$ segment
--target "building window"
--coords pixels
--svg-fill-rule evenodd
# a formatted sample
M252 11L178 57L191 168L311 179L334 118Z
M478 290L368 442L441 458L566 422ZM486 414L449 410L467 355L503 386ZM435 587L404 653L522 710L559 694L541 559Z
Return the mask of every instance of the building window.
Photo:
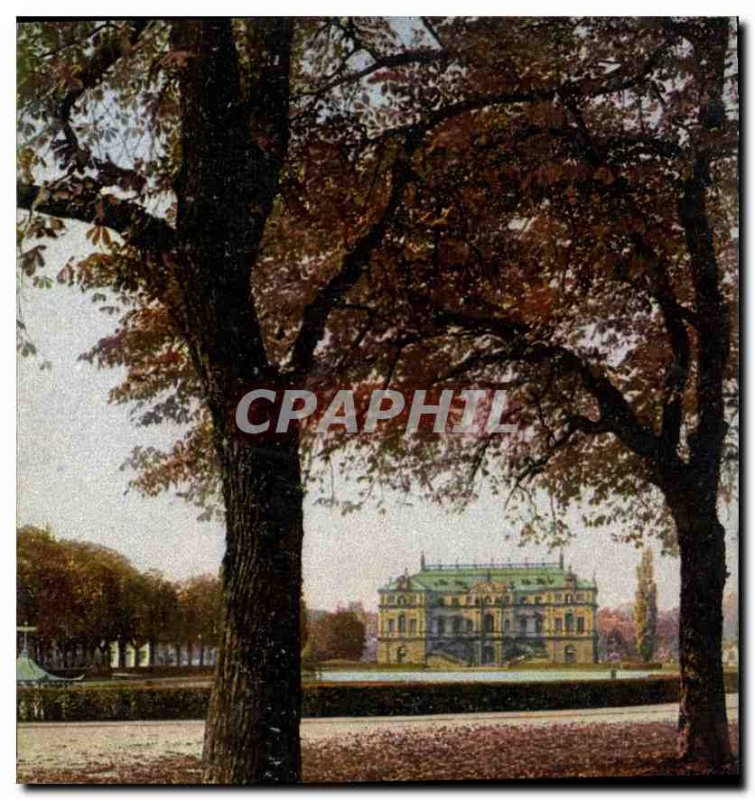
M398 604L400 605L404 605L406 601L404 596L399 596L398 599Z
M555 628L554 626L554 629L555 633L561 633L563 629L563 622L562 618L558 617L554 619Z
M438 635L445 635L445 619L441 617L437 619L436 627Z
M388 598L388 603L390 604L394 604L395 602L395 597L394 595L390 595Z
M459 598L457 597L453 597L452 600L452 605L456 607L460 606L459 605Z
M504 632L509 632L510 630L510 621L507 617L504 622Z
M534 600L535 604L541 604L542 600L542 597L540 596L536 596Z
M573 603L573 595L569 594L567 594L565 600L566 603Z
M576 652L574 646L570 645L566 645L564 652L565 663L575 663L576 657Z
M472 619L467 619L466 622L466 629L468 633L469 633L473 632L474 624Z
M398 631L402 634L406 632L406 619L403 613L398 618Z
M577 593L576 596L577 601L582 601L583 599L583 594L579 593Z
M562 602L562 596L560 593L555 595L555 602L559 602L558 603Z
M536 633L542 633L543 631L543 617L538 615L535 619L535 629Z
M409 624L409 631L411 635L416 635L417 631L417 620L415 619L410 619Z
M527 631L527 621L526 617L520 617L519 621L520 633L522 635L526 635Z
M491 597L487 596L485 598L485 604L488 605L492 604L492 600Z
M462 619L459 617L455 617L452 622L452 629L454 634L460 634L462 630Z
M492 614L484 614L484 631L487 633L492 633L494 630L494 618Z
M439 606L443 606L444 604L444 598L442 597L438 597L436 603Z
M584 633L585 629L585 621L583 617L578 617L577 620L577 632L580 633Z
M572 613L567 613L565 617L565 626L567 632L574 632L574 617Z
M388 622L388 630L389 634L393 634L395 629L395 623L394 619L389 619Z

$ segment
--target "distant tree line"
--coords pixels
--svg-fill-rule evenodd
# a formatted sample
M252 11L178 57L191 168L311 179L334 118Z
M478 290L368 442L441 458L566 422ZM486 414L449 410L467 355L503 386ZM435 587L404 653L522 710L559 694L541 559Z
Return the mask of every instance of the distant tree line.
M125 667L127 646L137 649L149 644L149 667L164 663L205 665L208 654L218 646L221 623L221 586L218 576L205 574L174 582L157 570L139 571L124 555L108 547L87 541L57 539L50 530L27 525L17 529L17 624L37 627L28 640L31 655L44 666L62 668L110 664L112 643L118 643L119 667ZM370 616L358 603L338 608L333 612L306 609L302 600L301 635L306 660L320 662L335 659L360 660L365 647L365 624Z
M221 622L221 591L219 577L208 574L192 577L184 581L171 581L155 570L140 572L125 556L110 548L90 542L58 539L48 530L26 526L17 529L17 624L37 627L29 641L30 654L43 665L59 668L109 664L111 643L118 643L119 665L124 666L128 646L138 649L149 643L149 666L156 666L158 650L173 663L204 663L208 651L218 647Z

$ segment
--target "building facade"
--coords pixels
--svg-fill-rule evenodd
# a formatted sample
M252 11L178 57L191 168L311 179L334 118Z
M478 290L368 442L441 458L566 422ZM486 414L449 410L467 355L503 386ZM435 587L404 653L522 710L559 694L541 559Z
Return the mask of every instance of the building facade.
M407 572L379 589L379 631L377 657L379 664L407 663L429 665L500 666L524 659L540 659L558 663L592 663L597 661L597 586L595 581L580 580L571 568L564 568L563 556L557 561L450 565L427 564L422 556L420 572L410 576Z

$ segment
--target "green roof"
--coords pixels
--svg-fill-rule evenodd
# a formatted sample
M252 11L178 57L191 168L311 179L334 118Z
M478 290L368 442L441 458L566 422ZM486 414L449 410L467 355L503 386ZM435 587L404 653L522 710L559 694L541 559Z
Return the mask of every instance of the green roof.
M477 584L487 582L513 584L515 591L536 591L563 588L568 569L560 566L559 562L542 562L533 564L495 564L491 566L460 565L456 567L452 566L428 566L417 573L405 576L410 582L408 590L424 590L438 592L446 591L451 592L467 591ZM594 589L595 585L593 581L577 580L576 587L580 589ZM399 579L392 579L380 591L394 591L398 589Z
M49 674L43 669L24 651L17 657L16 666L16 680L17 684L25 685L28 684L33 685L51 682L57 682L68 683L69 679L62 678Z

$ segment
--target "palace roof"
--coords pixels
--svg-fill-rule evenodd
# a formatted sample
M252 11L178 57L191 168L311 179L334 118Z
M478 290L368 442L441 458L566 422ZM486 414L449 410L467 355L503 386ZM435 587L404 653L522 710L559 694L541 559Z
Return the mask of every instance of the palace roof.
M417 573L403 575L389 581L380 591L411 590L455 593L471 591L477 584L497 584L505 586L507 591L512 585L514 591L542 591L564 588L569 570L559 561L552 562L510 562L483 564L427 564ZM594 581L575 579L575 589L596 589Z

